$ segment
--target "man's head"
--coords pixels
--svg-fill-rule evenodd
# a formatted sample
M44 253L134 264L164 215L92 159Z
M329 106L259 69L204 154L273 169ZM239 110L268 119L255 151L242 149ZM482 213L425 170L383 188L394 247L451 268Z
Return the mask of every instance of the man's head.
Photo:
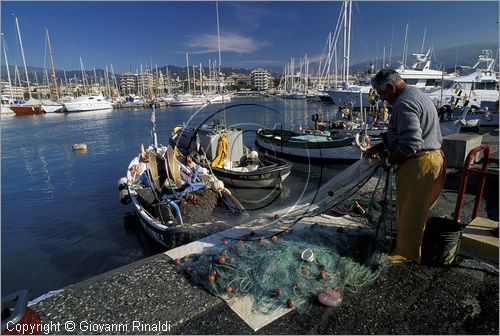
M377 92L381 100L386 101L392 105L396 100L400 92L406 85L405 81L400 77L399 73L392 69L382 69L371 79L371 83L373 87Z

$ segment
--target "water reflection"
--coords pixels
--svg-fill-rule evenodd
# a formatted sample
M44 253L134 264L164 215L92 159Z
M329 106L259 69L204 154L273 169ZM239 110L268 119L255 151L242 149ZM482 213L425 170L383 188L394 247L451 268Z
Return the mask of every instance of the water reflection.
M125 174L128 163L138 153L141 143L150 144L151 109L125 109L115 111L107 110L18 117L2 115L1 125L2 203L2 293L9 293L22 288L28 288L34 296L59 288L165 250L147 235L132 212L133 208L121 206L117 194L116 181ZM239 98L227 105L254 103L264 105L274 110L253 106L229 109L226 114L228 125L242 128L244 143L253 148L255 129L271 127L280 122L286 128L312 127L311 114L320 112L326 115L335 110L332 106L309 104L304 101L284 101L272 98ZM336 171L328 167L320 168L294 162L291 174L285 181L282 189L263 191L238 189L234 191L254 216L290 205L298 201L303 193L309 193ZM190 121L196 127L211 114L221 109L221 105L208 105L204 107L181 107L156 109L157 131L159 143L167 143L174 126ZM89 147L86 153L73 152L72 145L76 143L85 143Z

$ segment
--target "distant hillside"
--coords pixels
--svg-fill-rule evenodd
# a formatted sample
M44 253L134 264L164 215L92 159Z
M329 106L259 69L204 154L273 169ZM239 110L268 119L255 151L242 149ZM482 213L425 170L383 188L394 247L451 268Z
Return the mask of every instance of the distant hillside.
M499 44L494 42L489 43L478 43L462 46L443 49L434 49L433 61L432 66L435 69L442 69L442 68L451 70L462 65L472 66L476 63L478 55L485 49L491 49L494 56L499 57L497 55ZM370 61L366 61L351 65L351 71L362 72L367 70L370 64ZM401 55L397 55L392 57L391 67L398 67L401 59ZM407 56L408 60L406 65L410 65L413 60L412 51ZM375 61L380 67L383 61L381 58ZM496 68L498 72L498 59L497 57Z
M489 43L479 43L444 49L435 49L433 59L433 68L438 69L443 68L448 69L452 69L456 66L466 65L471 66L475 64L477 57L483 49L491 49L496 57L498 50L498 43L493 42ZM30 79L35 82L35 71L39 84L43 83L45 69L38 67L27 66ZM185 67L181 67L169 65L169 71L172 77L187 78L187 72ZM224 67L220 70L227 76L233 73L249 75L251 71L249 69ZM367 70L371 61L366 61L351 65L351 71L356 72L363 72ZM66 78L69 80L76 76L80 81L81 75L81 70L66 70ZM265 67L272 72L274 76L279 76L282 72L282 67ZM397 67L402 55L392 56L392 67ZM7 80L7 73L6 68L3 64L1 67L1 76L2 80ZM56 70L56 76L64 81L64 74L63 70ZM22 66L18 66L18 70L22 81L24 81L24 70ZM96 69L97 76L102 78L104 73L104 69ZM12 81L14 81L14 66L9 65ZM85 72L89 78L94 78L94 70ZM311 64L311 73L315 73L317 68L317 64ZM411 53L408 56L408 62L410 65L413 60ZM375 62L380 68L383 60L379 59ZM208 67L203 67L204 75L209 73ZM166 66L159 68L164 75L166 72ZM190 70L190 76L192 76L192 67ZM496 66L498 72L498 58ZM116 74L117 80L119 79L119 74ZM196 75L199 76L198 69Z

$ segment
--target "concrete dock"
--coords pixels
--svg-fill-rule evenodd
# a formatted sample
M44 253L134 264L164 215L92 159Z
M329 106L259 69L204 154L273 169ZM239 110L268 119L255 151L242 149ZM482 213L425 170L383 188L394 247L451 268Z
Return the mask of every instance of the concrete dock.
M46 326L48 334L494 334L499 335L499 288L498 256L494 261L461 249L457 264L447 267L435 267L406 263L388 266L376 280L354 292L345 291L342 305L338 308L328 308L316 302L307 313L300 313L293 310L256 331L246 323L221 299L212 295L202 288L190 282L189 278L178 272L171 258L162 253L68 287L61 292L32 306ZM460 170L450 169L444 191L430 216L451 217L454 211L460 177ZM492 221L498 226L498 181L487 185L479 215ZM467 191L462 213L463 223L470 223L475 191L473 187ZM498 157L498 137L493 137L487 140L494 145L493 149Z

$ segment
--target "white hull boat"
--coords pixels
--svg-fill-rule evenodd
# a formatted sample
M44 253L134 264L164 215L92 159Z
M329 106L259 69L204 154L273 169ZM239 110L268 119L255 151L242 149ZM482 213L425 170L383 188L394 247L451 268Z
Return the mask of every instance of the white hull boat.
M243 131L234 129L219 127L215 125L204 125L198 128L177 126L169 143L177 148L184 154L191 154L193 149L203 148L203 152L193 158L195 162L213 171L214 175L221 180L228 186L239 188L281 188L283 182L289 175L293 164L286 160L267 155L260 155L255 151L251 151L243 145ZM200 160L202 154L207 160ZM224 146L227 150L223 151Z
M61 112L64 110L64 106L63 105L56 102L48 101L43 101L42 99L42 108L45 113L52 113Z
M336 163L341 164L358 160L362 157L361 149L355 145L355 138L349 134L333 134L329 135L321 134L303 134L287 130L273 129L261 129L257 131L256 143L260 150L276 156L304 163L335 164Z
M79 112L101 110L113 109L112 103L108 101L101 95L85 95L76 98L71 101L63 103L64 107L67 112Z

